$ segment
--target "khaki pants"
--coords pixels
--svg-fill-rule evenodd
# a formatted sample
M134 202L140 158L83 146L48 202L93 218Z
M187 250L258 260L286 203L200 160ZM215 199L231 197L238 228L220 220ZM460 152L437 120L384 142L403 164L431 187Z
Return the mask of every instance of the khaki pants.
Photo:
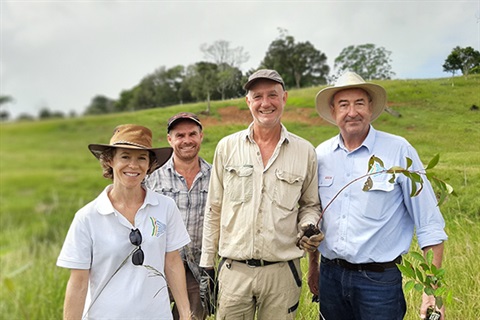
M255 319L255 313L256 311L258 320L271 320L294 319L297 311L301 290L301 283L299 287L288 262L283 262L261 267L251 267L242 262L232 261L228 259L223 265L219 273L219 289L218 306L216 318L222 320L239 319L244 320ZM301 277L300 259L293 260L300 280Z

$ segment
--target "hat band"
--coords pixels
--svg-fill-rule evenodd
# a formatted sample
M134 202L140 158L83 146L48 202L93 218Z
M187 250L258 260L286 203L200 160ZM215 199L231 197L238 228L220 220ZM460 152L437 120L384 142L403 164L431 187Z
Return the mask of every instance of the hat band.
M124 145L130 145L139 147L145 149L149 149L149 147L136 143L128 141L123 140L119 140L121 141L118 141L112 144L114 146L121 144Z

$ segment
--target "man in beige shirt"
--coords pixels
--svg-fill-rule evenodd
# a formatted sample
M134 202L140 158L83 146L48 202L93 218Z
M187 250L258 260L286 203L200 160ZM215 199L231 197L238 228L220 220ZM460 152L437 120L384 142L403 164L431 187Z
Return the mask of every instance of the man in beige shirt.
M244 87L247 91L246 101L254 120L247 129L223 138L217 145L214 157L205 214L202 253L200 265L208 270L214 267L219 256L218 281L219 287L217 317L221 319L254 319L256 313L258 319L294 319L297 311L301 289L301 277L300 258L305 254L302 249L315 251L323 237L322 233L308 238L302 234L308 225L317 223L320 212L318 189L317 162L314 147L306 140L288 132L282 124L281 119L288 95L282 78L276 71L263 69L251 75Z

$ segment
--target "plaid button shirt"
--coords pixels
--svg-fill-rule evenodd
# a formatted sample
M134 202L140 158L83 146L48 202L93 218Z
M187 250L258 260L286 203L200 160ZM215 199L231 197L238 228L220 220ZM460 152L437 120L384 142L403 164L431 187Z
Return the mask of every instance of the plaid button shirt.
M199 158L200 164L200 170L195 179L189 191L184 177L174 170L174 164L172 156L162 167L156 170L146 179L145 184L148 188L166 196L170 197L174 199L180 211L187 230L191 238L191 242L181 250L182 259L187 263L192 272L198 280L200 275L200 270L198 266L200 260L202 241L204 215L204 211L207 197L210 177L211 165L201 158Z

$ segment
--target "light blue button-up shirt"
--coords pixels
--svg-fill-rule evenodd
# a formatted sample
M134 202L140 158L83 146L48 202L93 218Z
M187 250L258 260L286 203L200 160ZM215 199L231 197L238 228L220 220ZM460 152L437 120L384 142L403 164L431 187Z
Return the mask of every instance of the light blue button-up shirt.
M420 170L424 168L415 149L404 138L376 130L371 125L369 133L361 146L351 152L344 146L342 138L338 135L320 144L316 149L318 162L319 182L319 193L323 208L331 202L324 215L320 226L326 237L319 248L322 255L328 259L341 258L353 263L385 262L393 260L400 255L408 252L415 227L420 248L441 243L448 238L444 230L445 223L437 204L436 197L430 184L423 174L424 188L417 197L410 197L411 181L400 174L396 176L394 183L389 182L391 175L383 173L371 176L373 183L371 190L366 192L362 190L367 177L358 180L347 187L332 201L341 188L354 180L367 174L369 158L373 155L381 159L387 169L397 165L406 168L407 157L414 161L410 170ZM375 173L383 168L376 167Z

